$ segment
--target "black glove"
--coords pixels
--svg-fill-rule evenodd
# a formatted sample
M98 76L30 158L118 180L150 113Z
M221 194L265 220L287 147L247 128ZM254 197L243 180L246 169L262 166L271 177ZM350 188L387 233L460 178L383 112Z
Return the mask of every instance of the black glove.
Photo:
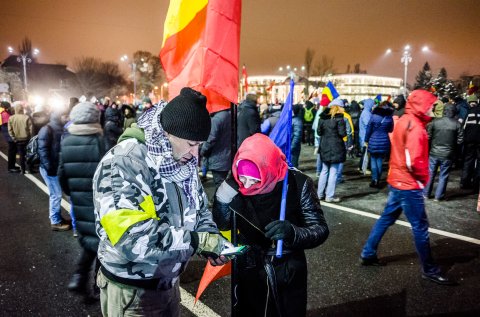
M275 220L267 225L265 228L265 236L269 239L277 241L278 240L285 240L283 241L289 243L293 242L294 236L294 229L292 224L287 220L282 221L280 220Z

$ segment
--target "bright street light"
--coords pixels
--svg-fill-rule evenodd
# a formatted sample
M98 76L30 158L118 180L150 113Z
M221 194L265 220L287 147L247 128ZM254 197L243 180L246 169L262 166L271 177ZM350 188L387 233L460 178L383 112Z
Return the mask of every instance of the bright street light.
M403 87L405 92L406 92L407 80L408 66L412 61L412 54L411 49L413 48L409 45L404 46L404 50L400 61L404 66L404 83ZM423 46L421 50L421 51L425 53L430 51L428 47L429 46ZM392 53L392 49L388 48L385 53L385 55L388 55Z
M28 90L27 72L26 68L26 64L32 62L29 52L25 52L16 57L18 62L22 62L23 66L24 91L27 92ZM34 48L32 54L32 55L36 56L41 52L36 48ZM7 49L10 54L11 54L15 53L15 51L10 45Z

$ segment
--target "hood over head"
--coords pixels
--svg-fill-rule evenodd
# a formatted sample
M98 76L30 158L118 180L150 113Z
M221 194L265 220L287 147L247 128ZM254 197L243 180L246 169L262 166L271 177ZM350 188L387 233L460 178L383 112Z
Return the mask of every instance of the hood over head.
M232 173L236 181L240 187L239 191L244 195L253 195L270 193L275 187L278 182L284 179L288 169L286 158L282 151L274 144L272 140L263 134L257 133L247 138L241 145L234 159L232 166ZM254 163L257 167L260 173L260 182L251 186L247 190L239 180L237 163L242 160L248 160Z
M405 114L411 114L417 117L421 120L428 123L432 118L426 115L429 110L433 108L433 104L437 99L437 97L431 93L425 90L414 90L408 97L406 105Z
M371 112L373 107L374 107L375 103L373 99L366 99L362 101L364 106L363 111Z

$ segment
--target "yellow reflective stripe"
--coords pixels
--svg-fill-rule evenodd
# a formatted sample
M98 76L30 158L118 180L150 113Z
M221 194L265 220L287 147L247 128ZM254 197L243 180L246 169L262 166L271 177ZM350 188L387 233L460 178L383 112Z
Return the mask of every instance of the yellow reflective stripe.
M144 197L144 201L140 205L143 211L139 210L121 209L111 211L104 215L100 221L101 224L105 230L110 241L114 245L118 242L123 235L131 226L143 221L150 219L154 219L158 220L160 219L156 214L155 206L152 197L149 195Z

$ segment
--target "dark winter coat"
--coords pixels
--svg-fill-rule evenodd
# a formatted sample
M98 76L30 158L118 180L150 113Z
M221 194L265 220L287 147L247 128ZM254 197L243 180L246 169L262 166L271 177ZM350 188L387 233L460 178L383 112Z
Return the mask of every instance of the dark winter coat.
M330 108L328 108L320 114L317 132L321 139L320 142L320 154L323 162L328 163L343 163L346 159L346 150L343 138L347 135L346 130L346 126L343 114L337 114L332 118L330 114Z
M394 125L392 116L393 112L393 109L389 108L378 107L373 110L372 116L367 126L365 137L365 140L368 144L368 152L374 154L387 154L390 150L390 142L389 133L393 131Z
M105 139L105 148L108 152L113 146L115 146L119 137L123 132L121 125L120 127L121 115L120 110L112 108L113 107L108 107L105 111L104 137Z
M95 218L93 201L92 180L97 166L105 152L103 138L100 134L86 135L75 135L71 134L62 141L62 146L60 155L61 159L59 170L59 178L62 189L66 194L70 196L74 214L76 219L76 225L77 229L80 234L80 243L83 248L96 253L98 248L99 239L95 230Z
M292 124L291 145L291 153L294 154L300 154L303 130L303 123L301 118L297 116L293 116L295 117L292 117Z
M469 111L469 107L470 108L468 104L464 99L461 99L456 102L456 108L457 116L458 120L462 123L464 123Z
M32 118L33 130L33 135L37 135L42 127L46 125L49 121L50 119L47 113L43 111L39 111L41 112L34 112L31 117Z
M210 134L206 142L202 145L200 154L207 159L209 169L213 171L229 171L231 168L231 114L230 110L225 110L214 113L211 118L211 127Z
M480 144L480 106L473 107L469 107L467 115L463 124L464 132L464 138L465 144Z
M59 155L61 147L61 140L63 133L63 124L61 121L61 114L56 113L52 113L50 118L50 122L46 125L41 128L38 134L38 152L40 160L40 167L44 168L47 172L48 176L57 176L57 172L59 164Z
M290 221L294 227L295 235L291 243L284 241L283 253L281 260L272 261L278 286L280 302L283 307L285 316L304 316L307 302L306 286L307 282L307 268L304 250L316 247L323 243L329 235L329 230L318 200L312 179L299 171L291 169L288 173L288 185L286 212L286 220ZM272 241L264 237L264 229L267 224L278 219L281 201L283 181L279 181L271 193L251 196L243 196L239 192L230 204L224 204L215 199L213 210L213 218L221 230L230 229L230 213L232 209L238 214L237 223L240 233L238 238L240 243L250 245L251 249L245 256L239 257L238 263L240 271L238 291L239 303L239 316L263 316L267 291L264 263L266 258L270 258L275 251L272 247ZM267 316L279 316L274 313L275 305L269 304Z
M434 119L434 121L427 125L427 130L430 146L430 156L440 159L445 159L452 160L455 156L456 145L463 143L464 133L462 126L455 118L455 106L446 104L448 105L444 108L443 117Z
M349 107L348 113L350 114L354 128L355 133L356 135L358 130L359 132L359 124L361 112L360 106L356 101L352 101Z
M261 122L260 116L258 111L256 103L253 101L245 100L239 107L237 118L237 149L243 141L250 136L256 133L260 133L261 132L260 128Z

